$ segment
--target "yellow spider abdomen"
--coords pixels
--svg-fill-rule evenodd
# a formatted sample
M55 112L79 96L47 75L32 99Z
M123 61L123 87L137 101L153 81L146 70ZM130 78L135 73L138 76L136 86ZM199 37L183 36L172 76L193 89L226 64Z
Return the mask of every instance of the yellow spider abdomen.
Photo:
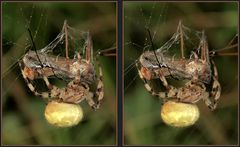
M78 105L77 104L61 103L54 101L51 102L50 101L46 107L45 112L45 117L48 122L53 125L60 127L70 127L78 124L83 118L83 112L82 108Z
M161 117L163 121L167 124L171 126L178 127L186 127L194 124L198 119L200 114L197 106L193 104L189 104L177 102L169 101L162 106L161 113Z

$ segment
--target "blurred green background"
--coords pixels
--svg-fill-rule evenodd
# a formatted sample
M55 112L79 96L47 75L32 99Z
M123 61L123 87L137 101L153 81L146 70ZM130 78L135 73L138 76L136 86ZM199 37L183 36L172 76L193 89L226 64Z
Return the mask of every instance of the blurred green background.
M33 95L28 88L21 75L18 65L18 61L24 53L26 47L29 43L29 35L27 31L28 26L31 30L33 35L36 33L35 43L38 49L42 48L55 38L62 28L65 18L71 27L85 31L90 31L93 41L94 51L115 47L116 41L116 3L112 2L94 2L90 3L84 2L41 2L37 3L25 2L3 2L2 5L2 49L3 53L2 64L2 123L2 143L7 145L20 144L67 144L71 145L94 144L106 144L111 145L116 143L116 62L115 57L100 57L100 63L103 69L103 78L105 89L105 93L104 102L100 110L94 112L85 101L80 104L83 108L85 117L80 124L71 128L59 128L49 125L44 118L45 103L40 98Z
M208 40L210 50L217 50L226 47L229 42L238 33L238 6L237 2L215 2L197 3L183 2L179 3L173 2L166 3L160 2L124 2L124 79L124 90L125 94L124 101L124 136L125 140L124 144L137 145L147 144L150 145L188 145L192 144L201 145L223 145L238 144L238 56L217 56L213 58L218 69L219 75L219 80L222 87L222 91L219 103L217 109L211 112L205 104L201 101L197 103L200 110L200 118L197 123L192 126L185 128L178 128L170 127L164 124L160 117L161 100L150 95L146 90L141 80L138 75L134 62L143 52L143 47L145 46L146 40L149 37L145 28L149 28L152 33L156 32L156 36L153 40L156 48L160 48L173 34L176 31L179 20L182 20L183 24L188 27L197 30L204 30ZM238 52L237 47L230 52Z

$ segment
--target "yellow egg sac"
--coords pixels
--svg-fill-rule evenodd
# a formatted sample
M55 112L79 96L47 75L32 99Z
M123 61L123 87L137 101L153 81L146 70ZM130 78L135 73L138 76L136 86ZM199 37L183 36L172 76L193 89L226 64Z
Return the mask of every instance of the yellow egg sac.
M168 125L176 127L186 127L194 124L198 119L200 114L199 115L199 110L197 106L193 104L189 104L177 102L169 101L162 106L161 113L161 117L164 122Z
M82 108L78 105L76 104L72 104L60 102L53 101L48 103L45 109L45 117L48 122L53 125L60 127L70 127L78 124L83 118L83 112Z

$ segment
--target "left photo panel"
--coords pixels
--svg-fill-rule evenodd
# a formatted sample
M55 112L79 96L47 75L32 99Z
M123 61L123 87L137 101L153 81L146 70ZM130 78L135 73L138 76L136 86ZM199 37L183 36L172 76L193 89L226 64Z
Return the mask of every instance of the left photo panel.
M117 120L116 69L117 19L117 2L1 2L2 16L2 53L1 64L2 92L1 96L2 108L2 143L5 145L117 145Z

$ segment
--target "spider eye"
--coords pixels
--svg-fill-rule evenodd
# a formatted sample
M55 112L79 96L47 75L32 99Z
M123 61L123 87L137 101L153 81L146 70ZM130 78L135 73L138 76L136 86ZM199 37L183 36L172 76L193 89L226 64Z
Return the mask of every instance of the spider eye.
M144 57L145 60L149 60L149 58L148 57Z

